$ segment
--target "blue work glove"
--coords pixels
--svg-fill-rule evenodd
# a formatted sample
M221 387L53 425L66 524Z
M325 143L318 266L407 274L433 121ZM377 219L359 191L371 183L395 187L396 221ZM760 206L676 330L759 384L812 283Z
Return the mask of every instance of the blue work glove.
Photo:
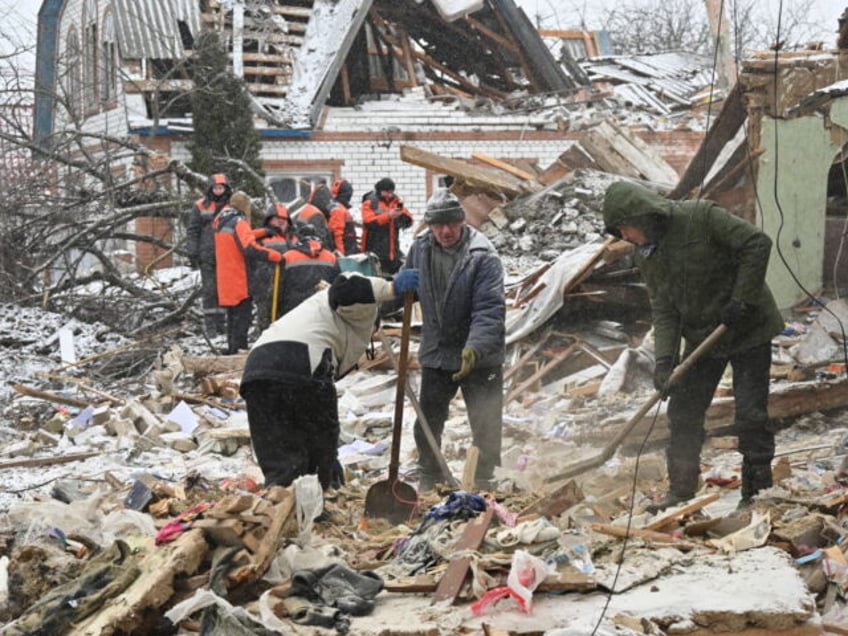
M458 372L454 373L451 379L455 382L459 382L471 373L476 364L477 358L477 351L472 347L466 346L468 347L463 348L461 355L461 366Z
M419 271L416 269L403 269L394 275L393 282L395 295L399 296L407 292L413 292L418 289L419 281Z

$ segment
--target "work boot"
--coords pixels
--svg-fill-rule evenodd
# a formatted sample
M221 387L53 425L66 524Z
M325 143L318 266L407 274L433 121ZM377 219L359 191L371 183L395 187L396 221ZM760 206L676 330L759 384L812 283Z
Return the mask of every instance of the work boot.
M741 509L749 507L753 504L753 499L759 491L769 488L773 485L773 479L770 463L766 464L753 464L743 460L742 473L741 499L738 506Z
M438 478L434 474L422 472L419 472L419 477L418 492L421 493L427 492L435 490L438 482Z
M691 496L679 496L669 491L662 500L646 506L645 510L651 514L656 514L664 510L678 505L691 499Z

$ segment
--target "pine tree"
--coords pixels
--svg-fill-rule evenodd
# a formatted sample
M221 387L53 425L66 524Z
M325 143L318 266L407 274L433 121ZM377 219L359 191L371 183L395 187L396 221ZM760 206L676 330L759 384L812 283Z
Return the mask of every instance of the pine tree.
M191 96L194 130L188 145L192 158L189 164L192 169L202 174L221 172L227 175L234 190L241 189L253 196L262 196L264 192L263 183L248 171L225 160L229 157L239 159L249 166L260 176L264 175L260 157L261 143L259 135L254 127L249 98L243 81L232 73L228 67L228 55L215 32L209 31L201 35L197 43L193 70L194 90Z

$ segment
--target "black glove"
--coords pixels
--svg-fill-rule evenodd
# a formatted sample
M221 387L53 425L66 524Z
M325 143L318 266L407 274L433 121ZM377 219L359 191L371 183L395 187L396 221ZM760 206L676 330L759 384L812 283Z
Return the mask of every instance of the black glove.
M668 384L674 368L673 359L671 356L664 356L656 359L655 365L653 382L655 389L663 394L663 398L668 394Z
M265 227L267 235L268 237L275 236L282 236L283 234L282 228L274 225L269 225Z
M722 323L728 326L730 326L746 318L749 313L749 306L742 301L735 299L731 299L722 310L721 317Z

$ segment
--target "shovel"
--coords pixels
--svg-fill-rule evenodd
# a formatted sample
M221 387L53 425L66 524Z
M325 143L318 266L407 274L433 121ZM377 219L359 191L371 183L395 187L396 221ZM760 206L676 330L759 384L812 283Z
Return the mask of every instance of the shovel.
M373 484L366 493L365 504L365 516L384 518L395 524L403 523L409 520L417 505L417 491L410 485L398 479L400 444L402 428L405 389L407 382L407 372L410 328L413 299L412 291L404 294L400 357L397 370L398 375L396 393L388 479Z
M443 476L444 483L453 489L459 488L459 484L452 474L449 468L426 418L426 417L407 377L405 388L406 394L413 406L418 418L421 429L432 452L435 457ZM391 347L391 345L385 333L381 331L380 335L383 347L396 370L398 370L398 361Z
M663 392L655 391L645 404L638 410L598 456L577 462L560 473L545 479L546 483L554 482L574 476L601 465L611 458L617 448L655 404L663 398ZM694 364L705 353L724 335L728 328L725 324L719 324L708 337L673 370L668 382L668 386L674 385Z

